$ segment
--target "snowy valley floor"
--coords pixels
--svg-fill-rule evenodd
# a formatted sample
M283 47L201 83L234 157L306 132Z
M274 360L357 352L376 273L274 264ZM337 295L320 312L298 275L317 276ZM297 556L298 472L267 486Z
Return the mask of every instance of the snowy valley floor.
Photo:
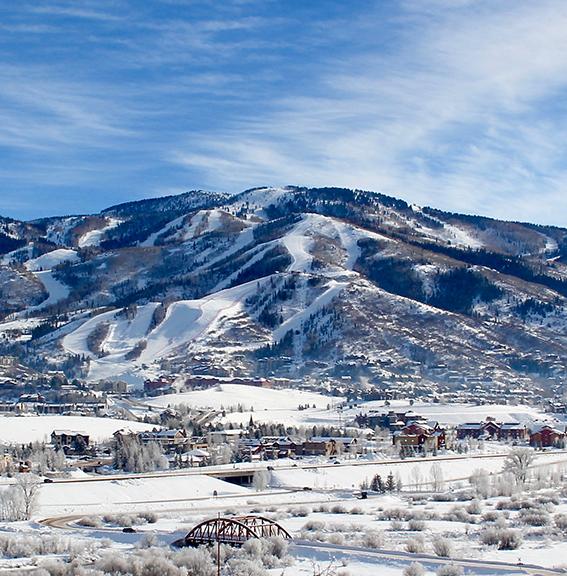
M105 548L120 554L158 543L167 547L202 520L222 515L260 514L275 520L294 536L288 566L268 569L267 574L293 576L323 574L401 576L412 562L417 561L432 575L445 563L462 566L466 574L551 574L567 561L567 453L540 453L531 471L530 488L523 492L513 487L509 479L501 474L502 458L489 455L485 458L415 459L395 463L343 464L307 469L288 467L283 463L271 473L271 488L259 492L200 474L157 474L150 477L114 478L92 481L85 477L43 485L34 521L3 524L0 530L0 541L20 536L48 542L50 538L81 542L81 551L73 550L87 565ZM399 493L371 494L367 500L357 499L352 487L376 474L387 475L390 471L399 475L407 487ZM32 567L42 564L38 552L0 560L1 573L33 574ZM521 536L522 542L516 550L500 550L498 540L506 530ZM436 492L431 491L430 480L433 464L442 470L443 481ZM410 480L417 477L417 469L421 475L421 489L409 488ZM438 542L443 542L451 559L439 558ZM68 554L62 544L52 556L65 558ZM467 481L473 471L481 469L474 486ZM18 546L7 546L3 556L13 555ZM122 528L131 524L137 532L125 533Z

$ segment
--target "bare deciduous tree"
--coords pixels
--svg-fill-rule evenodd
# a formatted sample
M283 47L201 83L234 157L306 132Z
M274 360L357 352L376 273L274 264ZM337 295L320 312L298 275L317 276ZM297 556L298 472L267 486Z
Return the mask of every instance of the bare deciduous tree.
M266 489L268 485L269 479L269 475L268 471L264 470L258 470L254 473L252 482L254 487L256 491L262 491Z
M24 519L30 519L37 504L37 500L41 484L41 479L36 475L28 473L18 474L16 478L16 489L20 494L22 503Z
M432 483L433 490L436 492L442 491L444 486L444 478L443 471L441 467L438 463L434 463L431 467L430 472Z
M522 484L526 483L528 470L534 460L534 451L529 448L523 448L515 448L510 451L504 462L504 466L503 467L504 471L511 473L518 484Z

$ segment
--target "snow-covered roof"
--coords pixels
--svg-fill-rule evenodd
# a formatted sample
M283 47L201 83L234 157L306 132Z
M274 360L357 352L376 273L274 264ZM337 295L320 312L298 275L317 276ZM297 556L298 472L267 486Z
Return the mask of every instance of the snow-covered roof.
M356 438L348 437L332 437L318 436L314 436L309 439L309 441L314 442L332 442L332 441L344 443L351 443L358 440Z
M541 423L540 424L536 424L532 427L531 432L531 434L533 434L541 432L544 430L558 434L564 434L564 431L558 429L554 427L549 424L545 424Z
M200 449L193 449L189 451L185 454L191 457L203 458L207 458L211 455L207 451Z
M229 436L233 435L234 436L239 435L244 432L240 429L226 429L228 430L214 431L210 432L211 435L223 436L224 435Z

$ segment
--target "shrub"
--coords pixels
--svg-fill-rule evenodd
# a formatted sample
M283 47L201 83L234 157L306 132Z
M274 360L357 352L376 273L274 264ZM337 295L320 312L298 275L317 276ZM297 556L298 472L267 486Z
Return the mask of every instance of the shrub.
M334 533L330 535L329 536L328 541L332 544L337 545L341 545L341 546L345 544L345 538L343 534L341 533Z
M447 502L454 501L455 499L455 495L451 493L447 492L443 493L437 493L432 496L432 500L438 502Z
M494 522L498 520L499 516L498 512L494 511L486 511L482 516L482 521L485 522Z
M108 514L103 517L103 521L107 524L114 525L120 527L131 527L134 523L134 517L131 515L125 514L111 515L113 514Z
M383 516L385 519L394 520L392 519L401 520L406 519L407 513L405 510L399 508L394 508L384 511Z
M561 501L558 494L553 492L549 492L551 493L542 494L537 497L536 501L541 504L546 504L557 505L561 503Z
M507 529L503 529L500 534L500 539L498 547L502 550L514 550L520 547L522 543L522 537L518 531Z
M425 572L424 566L419 563L415 562L404 568L403 575L404 576L424 576Z
M554 522L557 528L563 531L567 531L567 514L556 514L554 517Z
M479 501L475 499L474 499L466 506L466 510L469 514L473 515L477 515L481 514L481 506Z
M347 513L347 509L343 505L339 504L335 504L331 509L331 513L336 514L345 514Z
M526 510L522 509L519 514L519 520L523 523L532 526L540 527L549 525L551 521L550 515L544 510L530 509Z
M425 530L426 526L425 522L423 521L413 519L408 522L408 529L411 531L421 531Z
M423 553L425 549L425 544L423 539L420 535L420 537L413 538L407 541L405 547L407 552L412 553Z
M176 566L186 569L189 574L197 576L214 576L216 572L212 558L206 548L182 548L173 555L173 561Z
M94 528L98 528L102 526L102 519L98 516L85 516L77 521L76 523L81 526L86 527Z
M493 546L497 545L500 540L500 530L493 528L488 528L481 532L479 537L481 542L486 545Z
M433 541L433 549L436 555L440 557L444 557L449 558L452 554L452 544L448 539L444 538L438 538Z
M436 576L463 576L464 572L462 567L452 564L446 565L440 567L436 572Z
M473 524L476 523L476 518L467 511L464 507L460 506L454 506L450 511L445 514L444 519L448 521L457 522L469 523Z
M365 533L362 539L362 546L369 548L382 548L384 545L384 537L382 532L376 531L370 531Z
M307 507L298 507L300 508L295 508L290 510L290 514L295 517L305 517L309 515L310 511Z
M42 556L54 554L59 554L76 555L86 550L92 550L97 547L93 542L81 539L63 537L56 535L42 534L40 538L38 533L31 532L26 534L18 533L0 533L0 557L9 558L26 558L34 556Z
M324 522L315 520L310 520L304 524L303 529L303 530L312 531L319 531L324 530L326 526Z
M158 515L155 513L151 511L147 511L139 514L139 517L149 524L157 523L158 519Z
M154 547L159 546L159 541L157 535L154 533L146 533L140 541L138 545L141 548L150 548Z
M393 531L401 531L403 527L401 521L397 520L392 520L390 523L390 529Z

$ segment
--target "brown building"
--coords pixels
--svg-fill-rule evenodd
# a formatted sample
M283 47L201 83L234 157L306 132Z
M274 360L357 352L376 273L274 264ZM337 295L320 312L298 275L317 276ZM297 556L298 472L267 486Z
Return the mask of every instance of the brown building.
M427 423L419 422L412 422L393 434L393 444L399 447L408 447L422 451L432 451L446 447L446 431L436 422Z
M82 453L88 448L90 441L89 435L81 432L62 430L54 430L51 434L51 443L57 448L62 449L66 452L71 451L78 453Z
M522 441L527 439L528 435L528 431L526 427L518 422L498 422L493 418L487 417L485 421L473 422L462 424L457 427L457 438L461 440L469 438L509 441Z
M532 431L530 434L530 445L536 447L562 447L565 442L565 432L564 432L549 425L545 425L540 428Z

